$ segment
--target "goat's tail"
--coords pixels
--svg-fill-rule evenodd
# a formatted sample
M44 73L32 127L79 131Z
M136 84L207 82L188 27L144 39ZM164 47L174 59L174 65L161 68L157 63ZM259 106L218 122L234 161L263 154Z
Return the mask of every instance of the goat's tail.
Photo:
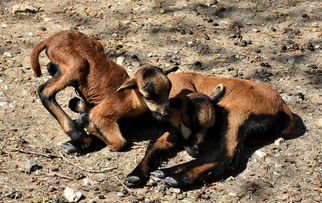
M42 41L36 45L34 47L31 52L30 59L31 66L34 72L37 77L40 77L42 73L41 74L41 70L39 62L39 54L46 48L48 43L48 39L43 41Z

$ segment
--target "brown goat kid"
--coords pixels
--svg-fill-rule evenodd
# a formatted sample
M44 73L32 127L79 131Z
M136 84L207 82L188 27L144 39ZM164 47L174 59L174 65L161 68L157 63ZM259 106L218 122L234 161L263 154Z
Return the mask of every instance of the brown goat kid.
M62 31L35 45L31 53L30 60L32 68L36 75L41 77L41 71L38 59L41 52L45 49L47 55L50 60L47 66L47 70L52 77L38 88L38 94L43 104L46 108L58 121L65 133L69 135L71 141L67 142L62 145L63 150L68 153L85 150L91 144L92 140L81 127L68 116L59 105L55 98L56 94L68 86L73 86L80 96L81 96L89 111L89 121L92 131L90 132L102 140L113 150L120 150L125 146L126 142L120 131L118 123L119 119L126 117L135 116L149 110L156 119L163 120L167 118L169 110L169 102L168 98L171 87L171 83L164 72L160 68L154 67L148 67L139 69L131 79L124 68L106 58L103 47L100 43L77 31Z
M169 185L175 187L180 187L189 186L208 177L217 177L225 173L236 169L239 163L241 154L246 140L251 142L278 136L284 136L290 133L294 126L294 116L288 107L276 91L270 87L256 82L241 79L212 77L196 73L175 73L168 76L173 85L170 94L170 100L178 95L183 91L194 91L209 95L213 91L213 87L221 83L225 88L225 93L216 106L216 121L211 131L207 134L203 152L195 160L172 167L155 171L151 174L160 178ZM177 134L171 130L166 132L151 145L147 150L145 156L136 168L129 174L125 180L125 184L131 187L136 187L142 185L158 162L157 161L162 152L167 152L172 149L176 149L180 143Z

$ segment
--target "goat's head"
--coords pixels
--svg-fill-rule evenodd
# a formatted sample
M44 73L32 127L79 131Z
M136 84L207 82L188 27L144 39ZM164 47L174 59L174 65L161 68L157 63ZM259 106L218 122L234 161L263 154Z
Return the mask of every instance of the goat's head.
M208 132L210 128L214 125L216 119L215 106L219 100L224 94L224 87L221 83L215 87L213 91L209 96L199 93L195 92L185 93L183 95L170 99L171 114L170 121L174 127L175 127L180 131L184 141L185 149L190 156L195 157L200 155L203 150L203 146Z
M145 67L140 69L135 73L134 77L130 79L125 82L119 87L117 91L121 91L125 89L136 89L138 93L142 98L143 103L149 110L152 113L153 117L160 121L164 121L167 120L170 112L169 101L169 95L171 88L171 83L167 76L172 70L167 71L163 71L163 70L157 67Z

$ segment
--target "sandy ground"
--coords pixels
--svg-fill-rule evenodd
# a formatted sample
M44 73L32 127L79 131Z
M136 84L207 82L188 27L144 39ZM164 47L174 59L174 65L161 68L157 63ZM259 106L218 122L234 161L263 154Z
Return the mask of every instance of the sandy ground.
M321 20L322 6L320 1L287 0L275 1L232 1L196 1L182 0L174 1L122 0L68 0L64 1L30 0L17 1L11 0L0 0L0 7L0 202L63 202L67 201L63 194L64 189L69 187L82 193L81 202L255 202L319 202L322 198L321 178L322 132L322 24ZM299 115L307 129L299 128L294 139L276 141L257 150L250 155L244 167L235 174L216 182L198 186L194 189L184 191L174 188L168 188L163 184L150 181L145 187L129 190L122 184L125 177L136 165L143 156L148 140L139 138L139 128L131 132L132 149L125 152L110 152L108 147L80 156L67 155L65 159L54 157L44 157L51 155L60 156L60 144L68 140L58 124L42 105L36 93L37 87L49 78L47 72L40 78L35 78L28 62L29 51L39 41L59 31L68 29L77 29L97 39L104 44L108 57L121 62L130 74L144 64L153 64L165 68L177 66L183 71L194 71L222 77L235 77L256 80L272 86L280 93L293 112ZM59 103L65 108L69 99L76 95L72 89L68 88L58 96ZM171 160L169 164L176 164L190 158L183 152ZM152 129L143 129L144 134L158 134ZM45 65L48 60L42 53L41 64ZM106 167L112 170L102 173L92 173L96 171L102 172ZM78 116L67 110L73 117ZM24 153L35 152L39 155Z

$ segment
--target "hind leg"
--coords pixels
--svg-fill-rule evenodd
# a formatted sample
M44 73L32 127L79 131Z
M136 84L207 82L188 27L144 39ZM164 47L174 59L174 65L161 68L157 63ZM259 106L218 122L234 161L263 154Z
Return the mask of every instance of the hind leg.
M45 83L39 86L38 91L39 96L42 103L45 107L59 123L64 131L72 140L62 145L63 150L68 153L79 151L87 147L88 143L83 142L82 139L86 136L86 132L75 123L73 121L63 110L57 102L55 97L58 92L62 90L69 85L70 81L70 77L66 75L61 77L54 77L50 79Z

